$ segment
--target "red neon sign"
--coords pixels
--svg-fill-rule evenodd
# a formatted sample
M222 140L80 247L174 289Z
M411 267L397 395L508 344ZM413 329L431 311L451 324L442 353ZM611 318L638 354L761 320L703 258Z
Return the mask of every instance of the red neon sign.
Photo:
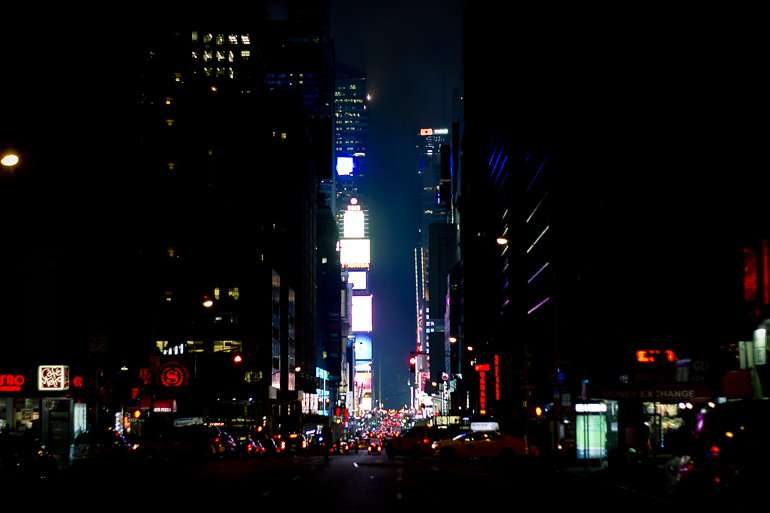
M151 385L152 383L152 376L151 372L149 368L140 368L139 371L139 375L141 380L144 385Z
M477 364L474 368L479 374L479 400L480 414L485 416L486 412L486 373L490 371L490 364Z
M18 374L0 374L0 392L20 392L26 380L25 379L24 375Z
M674 351L670 350L661 350L653 349L651 350L640 350L636 352L636 358L638 363L655 363L660 358L665 358L665 360L672 363L677 361L677 357Z
M768 240L763 240L761 248L762 276L762 286L763 284L762 296L763 304L767 305L770 304L770 250Z
M162 368L160 376L161 384L166 387L175 388L181 387L188 384L189 375L186 367L178 363L168 363Z
M500 368L499 364L500 362L499 355L494 355L495 379L495 398L498 402L501 396L500 389Z
M751 302L757 300L758 284L758 269L756 252L751 248L746 247L743 250L744 261L743 259L743 284L744 300L747 302Z
M82 388L84 384L84 381L82 376L75 376L72 380L72 384L74 388Z

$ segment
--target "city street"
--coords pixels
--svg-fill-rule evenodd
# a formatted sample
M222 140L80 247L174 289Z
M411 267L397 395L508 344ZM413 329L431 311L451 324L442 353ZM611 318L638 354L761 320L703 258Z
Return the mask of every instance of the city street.
M92 499L105 501L124 496L151 501L152 507L191 505L212 499L224 499L228 504L284 508L293 511L315 508L345 512L383 512L406 507L432 507L439 504L474 511L490 508L508 510L513 505L541 504L549 509L568 507L574 509L611 510L622 504L625 510L631 504L639 510L666 506L665 502L642 494L563 473L495 462L460 462L447 464L433 460L390 459L363 454L331 457L327 467L321 457L299 457L292 459L228 460L180 466L129 467L96 467L92 473L70 468L56 483L59 492L81 488L86 482Z

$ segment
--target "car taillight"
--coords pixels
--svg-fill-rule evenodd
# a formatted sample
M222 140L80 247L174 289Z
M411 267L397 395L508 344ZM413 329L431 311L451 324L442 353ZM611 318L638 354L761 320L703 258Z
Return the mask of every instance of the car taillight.
M712 445L710 449L710 452L713 457L719 457L721 451L720 447L716 445Z
M286 447L286 445L285 441L282 441L281 444L281 450L284 450Z

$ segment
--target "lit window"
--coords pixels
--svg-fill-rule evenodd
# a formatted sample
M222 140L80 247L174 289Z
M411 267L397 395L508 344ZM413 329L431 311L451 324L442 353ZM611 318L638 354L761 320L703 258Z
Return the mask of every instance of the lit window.
M198 41L198 33L197 31L193 31L192 34L192 41Z
M204 67L203 69L205 77L211 77L213 73L212 72L212 68L210 67Z
M165 105L170 106L172 103L173 99L170 97L166 97L164 100Z
M329 260L325 257L322 257L321 262L322 264L326 264L328 261Z
M247 58L251 56L251 51L249 50L242 50L241 53L241 57L243 58Z
M250 43L250 36L248 35L241 35L241 40L242 44L247 45L251 44Z
M164 301L167 302L172 302L173 300L173 292L171 291L165 291L164 294Z
M230 62L234 62L234 52L232 51L228 51L228 61Z
M200 340L189 340L185 342L187 347L187 352L192 352L197 353L204 352L205 349L204 342Z
M198 59L198 55L196 51L192 51L192 52L191 56L193 60L197 60Z
M217 34L216 37L216 43L217 45L221 45L224 44L224 35L222 34Z
M170 247L168 248L167 249L167 254L169 258L174 258L177 256L177 252L175 248L174 247ZM170 294L170 292L167 292L167 294Z
M216 57L217 61L221 61L225 59L225 56L223 51L216 51Z
M214 296L216 300L219 300L220 298L220 288L216 287L218 288L214 288Z
M287 134L286 132L282 132L281 135L281 139L283 140L287 140Z
M173 119L166 119L165 121L167 126L170 127L171 127L175 124L175 120Z
M232 34L228 36L229 43L232 44L237 45L238 43L238 39L236 35L232 35Z
M219 340L213 342L213 352L242 352L242 342L234 340Z
M203 61L206 62L212 59L213 57L213 52L209 50L207 50L203 52Z
M233 68L232 67L228 67L228 76L230 79L234 79L235 75L235 72Z
M180 83L182 80L182 74L180 73L174 73L174 78L175 82Z
M208 33L204 35L203 40L204 43L209 43L212 41L213 37L211 33Z
M167 162L167 169L171 172L173 172L175 169L175 162L171 161Z
M228 296L229 296L235 300L238 300L240 296L239 289L238 287L236 287L228 289Z
M155 343L158 350L162 352L166 349L168 345L168 341L166 340L157 340Z

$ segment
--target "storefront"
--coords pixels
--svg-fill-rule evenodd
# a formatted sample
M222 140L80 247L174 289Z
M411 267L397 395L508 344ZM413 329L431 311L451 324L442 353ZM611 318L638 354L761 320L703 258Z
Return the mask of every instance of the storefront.
M0 432L30 432L42 442L62 462L66 462L71 441L78 434L86 429L86 402L74 399L71 388L70 369L68 365L40 365L34 369L0 369ZM78 386L82 386L82 377L74 381Z

